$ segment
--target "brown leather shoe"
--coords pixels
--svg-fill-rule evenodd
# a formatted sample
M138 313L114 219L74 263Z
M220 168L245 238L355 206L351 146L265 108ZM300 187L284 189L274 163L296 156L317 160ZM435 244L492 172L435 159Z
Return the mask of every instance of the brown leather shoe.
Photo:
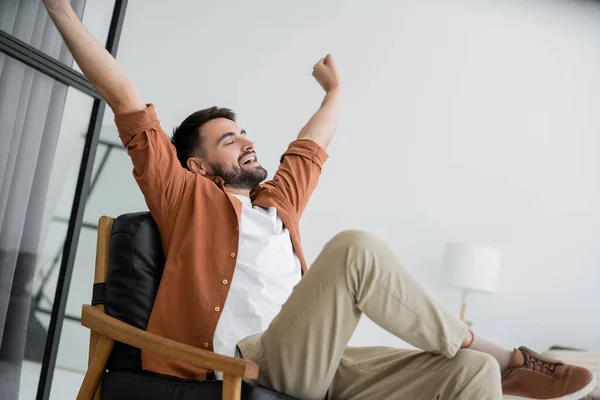
M584 368L565 364L559 361L540 355L525 347L521 347L515 350L507 368L502 375L503 399L515 399L577 400L590 393L596 387L596 378L590 371Z

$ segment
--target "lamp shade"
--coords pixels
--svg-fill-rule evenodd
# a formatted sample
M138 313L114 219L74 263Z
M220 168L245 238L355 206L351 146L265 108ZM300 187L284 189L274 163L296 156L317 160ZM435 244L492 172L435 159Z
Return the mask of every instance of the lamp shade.
M444 254L444 271L449 284L458 288L466 290L495 293L502 259L502 255L500 251L491 247L478 246L467 243L450 242L446 244Z

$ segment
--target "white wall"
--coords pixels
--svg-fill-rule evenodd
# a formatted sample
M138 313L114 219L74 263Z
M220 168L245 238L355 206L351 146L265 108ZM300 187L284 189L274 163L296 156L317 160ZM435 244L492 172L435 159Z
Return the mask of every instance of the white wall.
M303 241L309 261L314 259L325 242L338 231L349 228L367 229L385 238L416 275L451 308L458 310L460 293L441 284L440 260L446 240L465 240L497 247L506 255L497 295L472 296L467 313L478 333L505 346L527 345L542 350L555 343L600 350L600 234L599 137L600 117L600 5L591 2L525 1L488 2L476 1L387 1L219 2L130 0L118 58L134 79L146 101L154 103L167 133L192 111L214 105L232 107L258 146L258 154L273 173L282 151L318 107L322 94L311 76L313 62L332 51L344 76L344 112L319 186L302 220ZM92 222L101 214L113 215L146 207L134 183L126 157L122 152L111 159L97 193L90 201L85 217ZM400 341L365 320L352 339L352 345L401 345ZM69 300L72 311L88 300L92 274L89 261L75 269L81 280ZM116 138L111 115L106 115L104 135ZM93 252L93 239L80 251Z

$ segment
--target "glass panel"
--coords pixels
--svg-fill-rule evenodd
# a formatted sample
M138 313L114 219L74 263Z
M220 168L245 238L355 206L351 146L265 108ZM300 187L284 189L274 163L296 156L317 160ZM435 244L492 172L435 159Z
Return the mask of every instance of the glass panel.
M50 400L76 399L84 374L79 370L71 369L57 366L54 372L52 383L52 388L50 396ZM23 364L21 379L21 390L19 394L19 400L31 400L35 399L42 364L25 360ZM86 336L78 331L85 330L78 321L65 320L63 326L63 332L70 333L74 331L78 332L77 336L72 339L77 340L84 337L89 341L89 334ZM43 326L48 327L50 320L50 315L44 314L37 315ZM59 358L62 351L68 351L68 346L59 345ZM71 337L61 337L67 341Z
M95 161L92 182L92 189L87 201L84 217L84 225L81 230L65 314L70 317L78 318L83 304L90 304L94 277L98 219L103 215L115 217L125 213L147 210L144 199L133 178L131 162L118 137L116 128L113 124L102 126L101 139ZM65 319L57 359L57 368L85 372L87 367L89 346L89 330ZM72 194L62 196L57 207L57 215L69 216ZM67 175L67 180L76 179L78 171L73 168ZM56 283L47 285L54 287Z
M147 210L144 198L133 177L131 161L119 139L116 127L113 122L109 125L103 125L101 133L101 142L97 151L103 150L108 152L108 156L102 168L97 170L95 175L96 183L87 203L84 218L86 222L97 224L99 218L104 215L115 217L123 213ZM95 162L96 166L103 160L99 154Z
M1 0L0 5L0 29L12 35L18 39L51 56L69 65L74 64L57 30L49 17L41 1L37 0ZM105 45L115 2L114 0L71 0L71 4L78 15L83 16L82 21L88 30L101 44ZM80 70L75 64L74 69Z

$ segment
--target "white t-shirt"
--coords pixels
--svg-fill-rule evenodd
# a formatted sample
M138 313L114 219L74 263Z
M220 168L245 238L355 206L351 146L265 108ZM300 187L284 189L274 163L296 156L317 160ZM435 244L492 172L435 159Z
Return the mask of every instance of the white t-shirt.
M236 352L236 345L240 340L265 331L291 293L294 286L301 280L301 271L300 262L293 249L289 232L280 219L275 208L264 208L252 205L250 198L236 194L243 204L240 225L238 255L230 289L214 334L213 343L214 352L233 357ZM217 378L222 379L222 374L216 373Z

